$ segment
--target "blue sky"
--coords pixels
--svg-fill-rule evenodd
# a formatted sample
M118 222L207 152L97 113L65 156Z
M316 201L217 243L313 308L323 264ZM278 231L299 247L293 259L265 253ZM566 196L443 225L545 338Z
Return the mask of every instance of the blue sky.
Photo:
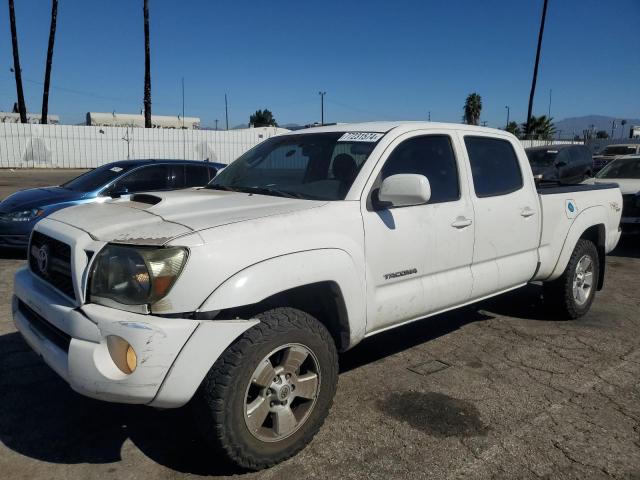
M150 0L153 114L179 114L181 110L180 78L186 78L186 114L202 117L203 125L213 125L216 118L224 125L224 92L229 94L230 126L247 122L250 113L259 108L270 108L280 123L305 123L319 120L319 90L325 91L325 121L357 121L383 119L425 119L429 110L433 121L460 121L465 95L476 90L483 98L482 118L491 126L502 126L506 118L505 104L511 107L511 118L522 122L526 113L542 0L463 0L383 1L261 2L209 0ZM534 114L547 113L549 89L553 89L552 116L557 119L588 114L600 114L631 118L640 116L640 0L550 0ZM142 107L144 51L143 38L142 0L60 0L49 111L70 123L82 122L87 111L139 112ZM51 3L46 0L15 0L24 84L28 110L40 112ZM9 109L15 100L7 1L3 0L0 4L0 109Z

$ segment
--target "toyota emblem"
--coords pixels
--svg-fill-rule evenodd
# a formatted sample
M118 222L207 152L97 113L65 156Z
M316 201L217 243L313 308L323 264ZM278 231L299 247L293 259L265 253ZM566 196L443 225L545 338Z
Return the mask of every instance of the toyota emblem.
M42 245L37 252L37 262L39 271L44 275L48 275L49 251L49 245Z

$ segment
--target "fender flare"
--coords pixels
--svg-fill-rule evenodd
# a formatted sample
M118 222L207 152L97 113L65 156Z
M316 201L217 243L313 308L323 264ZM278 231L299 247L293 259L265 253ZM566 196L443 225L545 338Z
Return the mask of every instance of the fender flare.
M270 258L249 266L229 277L210 294L198 310L203 312L224 310L256 304L274 295L297 287L301 287L321 282L334 282L339 288L345 305L349 327L350 345L354 345L364 337L366 329L366 284L364 280L364 269L360 274L352 257L344 250L332 248L301 251Z
M561 276L565 270L572 254L578 241L588 229L597 226L601 231L596 247L600 248L604 248L604 242L606 238L606 227L607 223L606 210L604 206L598 205L582 210L571 225L565 239L559 256L555 266L551 274L545 281L549 281L554 280ZM604 262L601 266L601 274L604 274ZM599 283L603 280L599 278Z

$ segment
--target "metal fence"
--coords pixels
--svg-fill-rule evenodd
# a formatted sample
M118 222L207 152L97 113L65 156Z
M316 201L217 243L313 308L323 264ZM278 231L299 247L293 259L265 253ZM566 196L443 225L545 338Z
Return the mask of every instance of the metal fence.
M168 159L206 160L229 163L253 146L268 138L288 130L272 127L266 127L224 131L202 130L149 129L125 127L104 127L0 123L0 168L90 168L118 160L155 158Z

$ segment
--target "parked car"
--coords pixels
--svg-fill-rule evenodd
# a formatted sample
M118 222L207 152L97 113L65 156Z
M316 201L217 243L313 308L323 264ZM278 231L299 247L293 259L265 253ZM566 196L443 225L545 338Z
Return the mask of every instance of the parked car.
M25 248L34 225L53 212L72 205L101 201L108 198L136 192L172 190L205 185L215 176L217 171L227 165L210 162L172 160L129 160L110 163L94 169L59 186L35 188L20 191L10 195L0 202L0 247Z
M640 154L640 143L638 144L620 144L608 145L600 153L593 155L594 173L601 169L609 162L620 156Z
M37 224L32 235L28 265L16 272L12 308L15 324L30 346L78 393L103 400L173 409L190 403L196 424L215 452L248 469L272 466L301 450L319 430L332 404L338 378L338 351L348 350L368 336L526 285L529 281L544 281L545 300L555 307L557 318L577 318L587 313L604 280L605 255L618 244L622 197L617 185L556 186L537 190L520 140L504 131L459 124L385 122L312 128L270 138L242 155L203 189L139 195L60 210Z
M620 157L607 164L596 176L590 183L600 184L601 183L615 183L619 185L623 198L623 204L621 224L625 233L640 233L640 155Z
M525 150L531 166L535 180L539 182L549 182L565 184L576 184L592 176L593 168L592 154L588 147L578 144L573 145L555 145L549 146L528 148Z

